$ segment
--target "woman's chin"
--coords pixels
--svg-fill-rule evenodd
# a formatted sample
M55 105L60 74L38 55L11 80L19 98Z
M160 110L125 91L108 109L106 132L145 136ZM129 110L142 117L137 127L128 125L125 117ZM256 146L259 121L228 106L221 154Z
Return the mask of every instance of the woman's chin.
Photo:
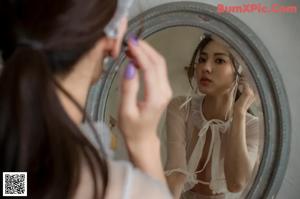
M203 87L199 86L198 89L199 92L205 95L215 96L220 94L214 89L210 87Z
M204 87L200 85L198 86L198 90L200 93L207 94L211 93L211 89L208 87Z

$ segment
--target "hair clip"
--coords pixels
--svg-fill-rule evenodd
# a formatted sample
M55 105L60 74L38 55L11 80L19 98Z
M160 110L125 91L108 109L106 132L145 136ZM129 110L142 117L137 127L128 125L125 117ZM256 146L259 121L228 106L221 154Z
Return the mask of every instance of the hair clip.
M200 37L200 41L204 40L206 38L211 37L211 34L207 33L203 33Z
M200 37L200 41L202 41L205 37L205 35L203 33Z
M241 65L239 65L238 72L240 74L241 74L243 70Z

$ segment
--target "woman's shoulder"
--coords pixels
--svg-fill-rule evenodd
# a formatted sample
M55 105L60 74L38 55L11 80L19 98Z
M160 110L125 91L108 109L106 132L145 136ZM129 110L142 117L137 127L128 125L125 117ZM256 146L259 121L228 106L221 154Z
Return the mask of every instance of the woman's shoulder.
M147 175L140 170L134 167L130 162L124 161L109 160L108 162L109 178L108 187L105 199L116 198L154 198L166 198L171 199L171 195L167 187L167 185Z
M184 96L177 96L173 98L172 98L169 104L169 106L179 106L184 103L184 102L186 99L186 97Z
M170 101L169 106L170 107L184 108L188 107L190 105L194 105L198 106L202 101L204 96L177 96L175 97Z
M185 100L186 102L186 97L184 96L179 96L172 98L172 99L168 105L167 110L169 112L176 112L181 113L179 112L184 113L185 111L184 106Z
M171 195L167 187L167 185L149 176L133 166L132 163L125 161L118 161L110 159L107 159L108 175L108 181L107 186L105 192L105 199L111 199L120 198L129 199L129 198L133 199L146 198L144 199L156 198L171 199ZM95 174L93 174L90 170L86 159L83 159L81 166L80 181L74 197L74 199L88 198L92 198L93 188L93 175L95 175L99 184L98 189L99 187L98 193L102 194L103 190L103 182L101 174L97 170ZM143 194L146 194L145 198Z

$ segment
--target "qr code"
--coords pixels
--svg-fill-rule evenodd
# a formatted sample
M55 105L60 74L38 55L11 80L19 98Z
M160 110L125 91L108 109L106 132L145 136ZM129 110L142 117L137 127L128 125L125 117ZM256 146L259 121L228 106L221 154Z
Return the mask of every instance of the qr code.
M3 172L3 196L27 196L27 172Z

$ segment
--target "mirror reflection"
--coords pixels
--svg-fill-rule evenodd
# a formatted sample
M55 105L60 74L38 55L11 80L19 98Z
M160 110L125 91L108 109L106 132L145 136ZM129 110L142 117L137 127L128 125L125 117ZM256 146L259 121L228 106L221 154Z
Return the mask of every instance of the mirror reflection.
M192 199L197 198L244 198L250 188L260 162L260 157L263 146L263 117L261 104L256 87L247 66L239 55L234 49L218 36L207 33L198 28L181 26L165 29L150 36L146 40L164 56L167 62L169 76L174 96L161 120L158 133L162 144L161 152L167 179L170 189L176 198ZM129 159L123 141L117 126L117 113L119 94L119 72L116 76L109 91L108 102L106 106L105 117L106 122L110 124L111 131L115 139L112 145L116 159ZM141 85L139 97L143 97Z

